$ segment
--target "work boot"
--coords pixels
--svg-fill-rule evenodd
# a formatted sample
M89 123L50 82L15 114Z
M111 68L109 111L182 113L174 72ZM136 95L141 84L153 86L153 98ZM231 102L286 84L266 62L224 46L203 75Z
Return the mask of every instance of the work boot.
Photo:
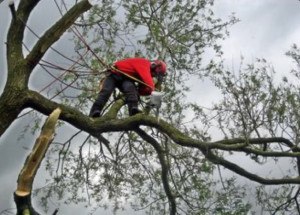
M136 103L128 103L128 108L130 117L131 116L136 115L137 114L142 112L138 109L138 104Z
M90 112L89 117L95 118L100 117L101 113L102 112L98 110L94 110L96 111Z
M89 117L96 118L101 116L101 112L104 106L105 105L99 105L95 103L94 103L90 111L89 116Z

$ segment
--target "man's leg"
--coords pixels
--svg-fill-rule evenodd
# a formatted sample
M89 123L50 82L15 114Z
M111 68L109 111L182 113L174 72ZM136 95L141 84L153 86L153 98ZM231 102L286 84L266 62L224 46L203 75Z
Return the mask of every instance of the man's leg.
M116 82L112 75L110 75L105 78L105 79L102 87L99 93L97 98L94 103L90 111L89 117L100 117L101 113L102 110L109 98L116 86Z
M127 104L128 104L129 115L131 116L136 114L140 112L138 109L138 92L136 87L133 81L129 79L125 78L127 79L123 80L121 87L122 92L125 94Z

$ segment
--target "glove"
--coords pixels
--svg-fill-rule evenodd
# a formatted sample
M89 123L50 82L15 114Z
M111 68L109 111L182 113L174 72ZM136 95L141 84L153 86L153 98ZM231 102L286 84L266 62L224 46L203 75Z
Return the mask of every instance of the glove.
M164 93L155 91L154 90L150 96L150 106L158 108L160 108L162 101L162 100Z

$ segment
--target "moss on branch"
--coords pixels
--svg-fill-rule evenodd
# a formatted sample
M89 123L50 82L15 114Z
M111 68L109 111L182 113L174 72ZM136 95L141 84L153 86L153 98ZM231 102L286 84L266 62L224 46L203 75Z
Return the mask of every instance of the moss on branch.
M162 119L158 121L157 118L141 114L126 118L120 119L114 119L106 117L102 117L94 119L84 115L74 108L53 102L33 91L28 91L27 93L28 107L31 107L47 115L58 106L62 109L61 119L71 124L79 129L92 134L107 132L114 132L135 130L140 126L147 126L155 128L161 132L166 134L177 144L185 147L194 148L201 150L205 157L213 163L222 165L226 168L253 181L264 184L300 184L300 178L294 178L270 179L260 177L247 171L239 166L228 161L212 153L212 149L226 150L230 148L232 150L237 149L242 152L246 152L250 149L245 148L245 144L246 140L240 139L229 139L211 143L209 142L203 142L192 138L186 135ZM288 142L283 138L262 138L258 139L248 139L246 143L261 143L284 142L288 145L293 146L293 144Z

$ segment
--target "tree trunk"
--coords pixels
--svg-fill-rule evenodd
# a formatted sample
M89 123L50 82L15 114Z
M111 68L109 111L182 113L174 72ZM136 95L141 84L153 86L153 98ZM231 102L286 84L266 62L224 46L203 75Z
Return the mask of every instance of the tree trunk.
M35 211L33 207L32 208L31 199L31 193L23 196L22 197L23 193L19 192L16 191L14 194L14 200L17 207L17 215L39 215L39 213Z
M23 108L24 100L22 94L22 93L17 94L17 92L13 91L5 90L1 96L0 97L0 114L1 112L0 121L0 138L2 135L7 129L16 119L24 107Z

